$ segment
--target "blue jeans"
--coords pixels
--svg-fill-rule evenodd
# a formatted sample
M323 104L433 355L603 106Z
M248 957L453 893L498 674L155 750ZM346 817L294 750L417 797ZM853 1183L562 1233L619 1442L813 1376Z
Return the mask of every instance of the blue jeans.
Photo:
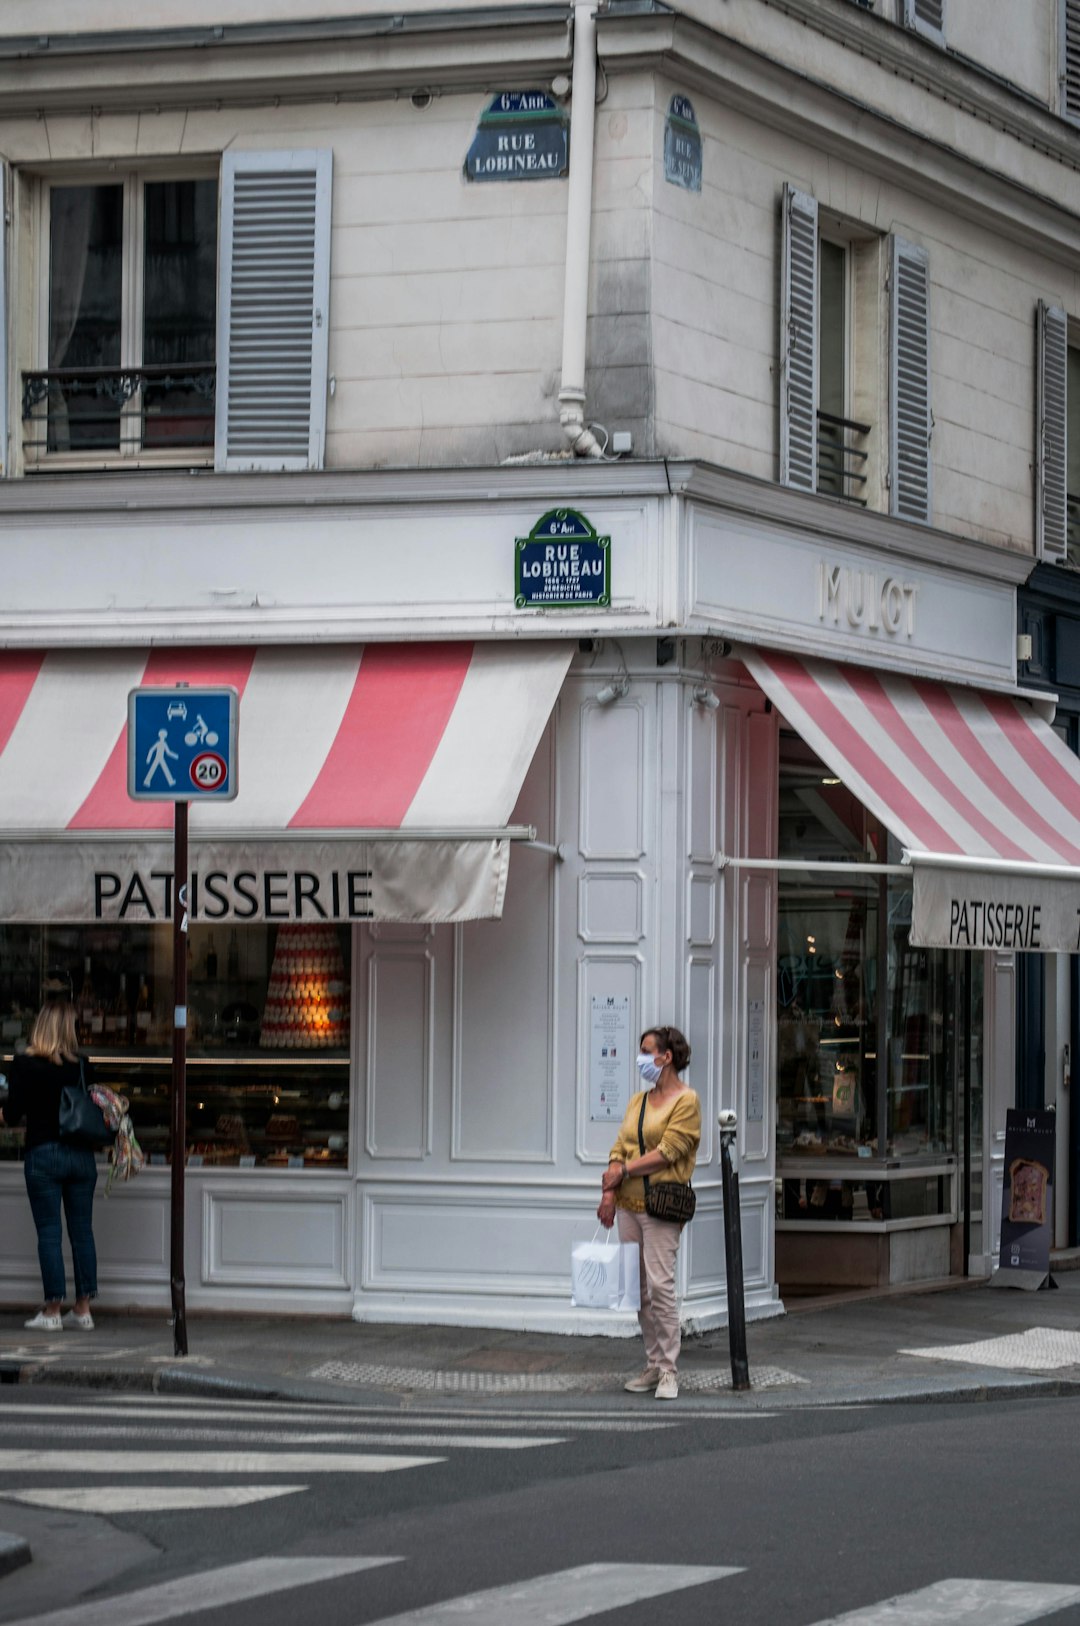
M92 1227L93 1199L98 1170L92 1150L52 1141L28 1150L24 1164L26 1187L37 1232L39 1260L45 1303L62 1302L65 1296L65 1268L62 1248L61 1205L65 1214L74 1267L76 1298L81 1299L97 1295L97 1263Z

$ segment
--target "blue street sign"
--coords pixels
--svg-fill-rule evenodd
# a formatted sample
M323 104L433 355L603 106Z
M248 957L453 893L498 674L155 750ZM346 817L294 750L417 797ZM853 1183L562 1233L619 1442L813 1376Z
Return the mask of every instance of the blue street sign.
M151 687L131 690L128 705L128 791L133 799L174 802L210 798L229 801L237 795L237 749L238 695L231 687L168 688Z

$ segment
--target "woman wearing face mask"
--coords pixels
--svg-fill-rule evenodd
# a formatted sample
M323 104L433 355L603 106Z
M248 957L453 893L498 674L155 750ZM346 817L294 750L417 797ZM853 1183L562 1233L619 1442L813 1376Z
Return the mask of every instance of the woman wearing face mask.
M675 1280L677 1254L682 1225L646 1213L645 1176L652 1185L672 1181L688 1185L694 1169L701 1132L701 1110L698 1096L679 1076L690 1060L690 1046L677 1028L667 1026L650 1029L641 1036L637 1066L645 1088L631 1099L603 1177L598 1219L609 1229L617 1216L620 1240L639 1243L641 1266L641 1306L639 1320L645 1344L646 1368L624 1385L634 1394L655 1391L656 1399L675 1399L678 1395L677 1365L681 1339Z

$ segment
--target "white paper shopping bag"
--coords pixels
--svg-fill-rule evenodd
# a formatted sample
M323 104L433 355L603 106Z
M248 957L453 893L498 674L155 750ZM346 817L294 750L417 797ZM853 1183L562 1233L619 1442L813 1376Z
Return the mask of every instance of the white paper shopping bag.
M609 1239L575 1243L571 1255L572 1302L576 1307L611 1310L640 1309L639 1249L637 1243L620 1243L613 1233Z

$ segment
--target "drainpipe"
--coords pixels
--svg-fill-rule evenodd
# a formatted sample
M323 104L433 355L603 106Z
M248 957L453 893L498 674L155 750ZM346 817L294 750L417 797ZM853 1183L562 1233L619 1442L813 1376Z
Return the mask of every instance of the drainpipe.
M559 397L561 426L576 456L599 458L602 449L585 422L585 375L596 90L596 0L574 5L574 44L567 213L562 367Z

